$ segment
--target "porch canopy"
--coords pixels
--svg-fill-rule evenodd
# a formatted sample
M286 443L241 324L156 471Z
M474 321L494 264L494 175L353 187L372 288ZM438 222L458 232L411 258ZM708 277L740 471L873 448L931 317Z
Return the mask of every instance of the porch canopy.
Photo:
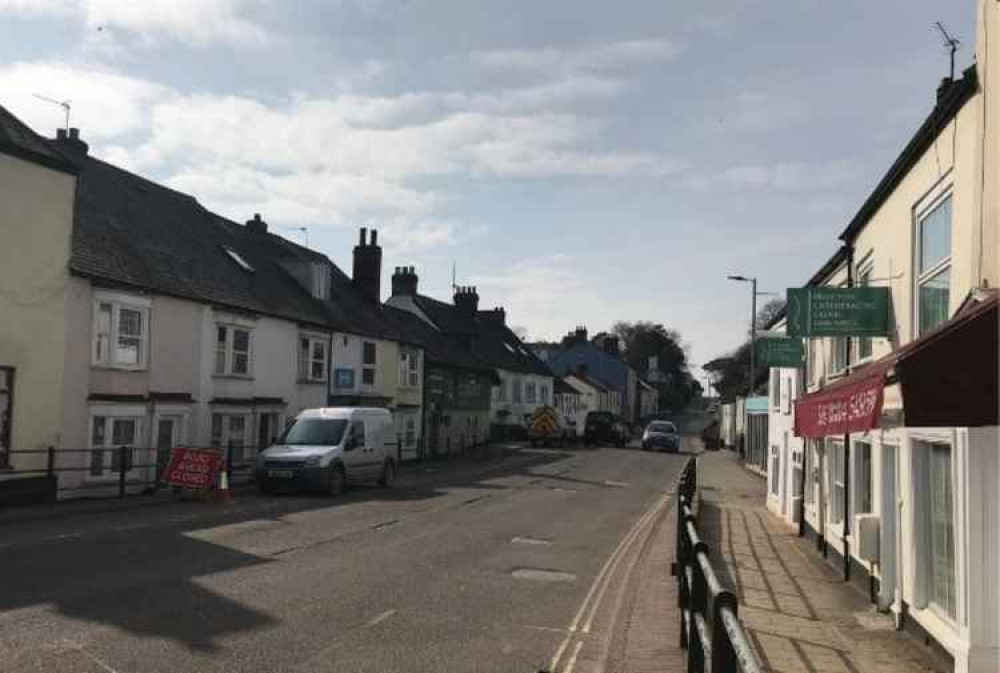
M998 290L975 290L953 317L930 332L876 361L860 367L844 378L795 402L795 436L811 438L867 431L880 426L885 385L898 382L902 392L904 425L908 427L972 427L998 425Z

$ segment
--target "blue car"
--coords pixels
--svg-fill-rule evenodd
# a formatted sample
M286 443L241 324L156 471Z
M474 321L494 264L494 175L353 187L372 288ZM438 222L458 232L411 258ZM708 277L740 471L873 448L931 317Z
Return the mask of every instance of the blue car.
M642 446L643 450L662 450L676 453L680 451L680 436L677 427L673 422L667 421L653 421L647 427L644 432L642 440Z

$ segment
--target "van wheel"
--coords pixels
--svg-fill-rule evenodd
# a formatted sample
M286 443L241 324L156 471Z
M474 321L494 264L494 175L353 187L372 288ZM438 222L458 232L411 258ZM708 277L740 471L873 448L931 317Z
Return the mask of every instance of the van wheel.
M330 470L328 481L328 492L333 496L340 496L346 489L346 476L344 469L341 465L333 465Z
M393 487L395 476L395 470L393 462L387 460L384 465L382 473L378 483L383 487L389 489Z

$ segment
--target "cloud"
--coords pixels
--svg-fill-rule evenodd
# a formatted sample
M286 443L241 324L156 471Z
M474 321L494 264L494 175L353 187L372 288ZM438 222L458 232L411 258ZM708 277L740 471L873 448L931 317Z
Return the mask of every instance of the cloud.
M833 188L854 180L862 174L856 163L844 159L826 162L778 162L770 164L743 164L731 166L711 174L697 174L687 178L684 183L697 189L710 189L721 188L791 191Z
M91 35L99 31L106 34L91 39L97 40L104 50L109 49L109 33L120 30L129 37L138 39L140 44L153 45L166 38L198 47L220 42L245 46L258 46L268 43L271 37L264 28L246 18L252 5L260 4L260 0L143 0L139 2L116 0L0 0L0 11L40 14L78 14Z
M638 64L671 60L680 53L680 48L672 39L665 38L615 42L572 49L563 49L552 47L532 49L510 49L479 51L473 53L473 61L484 67L497 70L540 72L556 72L560 73L613 70Z

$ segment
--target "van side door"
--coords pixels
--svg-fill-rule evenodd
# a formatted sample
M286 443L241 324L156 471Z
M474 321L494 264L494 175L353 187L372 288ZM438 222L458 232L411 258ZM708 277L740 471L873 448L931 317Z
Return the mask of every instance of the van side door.
M352 482L364 481L367 477L367 463L368 459L367 446L367 434L365 430L365 422L361 419L354 419L349 424L344 446L344 450L342 454L348 480Z

